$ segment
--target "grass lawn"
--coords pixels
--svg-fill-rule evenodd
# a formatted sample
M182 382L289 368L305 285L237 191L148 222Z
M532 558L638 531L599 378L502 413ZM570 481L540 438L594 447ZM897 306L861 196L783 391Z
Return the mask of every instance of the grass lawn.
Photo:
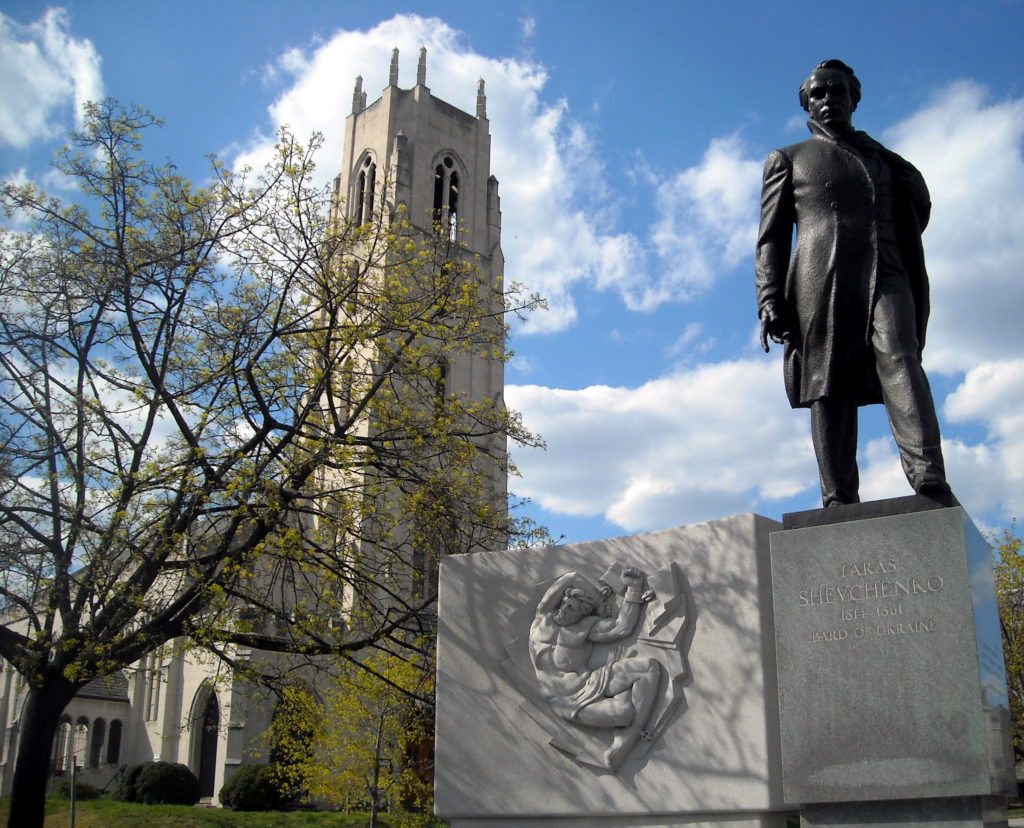
M146 806L101 799L76 803L76 828L364 828L369 825L369 815L364 813L304 812L234 812L220 809L162 805ZM442 821L419 816L402 817L382 813L377 820L381 828L442 828L447 824ZM69 803L63 799L51 796L47 802L45 828L66 828L69 824ZM0 825L6 825L9 800L0 798ZM1024 809L1014 807L1010 811L1010 817L1024 816ZM788 826L799 826L799 816L789 815Z
M365 813L304 812L234 812L221 809L163 805L148 806L119 802L108 799L100 799L76 803L76 828L363 828L369 824L369 815ZM45 828L66 828L69 824L69 802L51 796L47 802ZM400 817L388 814L381 814L377 821L382 828L435 828L446 824L442 822L422 817L407 818L404 822ZM0 825L6 825L9 800L0 798Z

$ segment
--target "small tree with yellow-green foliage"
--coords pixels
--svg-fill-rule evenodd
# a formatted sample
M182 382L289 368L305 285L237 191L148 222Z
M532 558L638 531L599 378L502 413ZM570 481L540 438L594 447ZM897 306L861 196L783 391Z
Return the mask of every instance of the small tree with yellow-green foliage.
M372 826L381 807L398 811L427 812L432 801L433 675L425 661L412 661L376 649L322 676L318 693L303 685L293 685L283 690L267 735L272 763L283 790L300 791L309 799L333 807L370 810Z

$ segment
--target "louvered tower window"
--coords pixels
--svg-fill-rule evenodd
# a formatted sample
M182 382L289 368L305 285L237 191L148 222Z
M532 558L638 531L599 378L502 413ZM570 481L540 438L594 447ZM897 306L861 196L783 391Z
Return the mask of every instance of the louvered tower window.
M373 219L376 166L371 157L367 156L361 166L357 178L356 209L353 216L359 224L365 224Z
M458 173L454 168L454 162L450 156L446 156L441 163L436 166L435 170L433 215L435 228L440 232L446 232L451 240L455 240L457 233L459 205L458 201L459 191L459 178Z

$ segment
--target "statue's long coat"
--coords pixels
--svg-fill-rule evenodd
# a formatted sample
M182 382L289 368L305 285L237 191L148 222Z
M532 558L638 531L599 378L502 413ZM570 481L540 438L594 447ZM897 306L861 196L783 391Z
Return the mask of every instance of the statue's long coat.
M851 400L861 405L883 402L870 340L871 316L878 273L876 189L862 157L813 121L809 123L813 138L772 152L765 163L760 227L756 255L756 281L759 309L772 300L791 331L784 352L786 390L792 407L806 407L822 397ZM930 199L923 177L911 164L859 131L849 141L888 164L892 174L893 213L902 261L914 295L919 349L923 349L929 308L928 283L920 237L930 215ZM798 228L795 253L790 258L794 225Z

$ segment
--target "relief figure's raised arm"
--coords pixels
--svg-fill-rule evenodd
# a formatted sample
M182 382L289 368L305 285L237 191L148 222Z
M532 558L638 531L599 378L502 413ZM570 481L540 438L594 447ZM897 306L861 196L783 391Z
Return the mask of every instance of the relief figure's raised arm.
M615 729L611 745L605 753L604 762L609 769L617 770L636 741L649 736L645 728L660 687L662 668L657 659L634 657L610 658L606 663L592 666L590 660L595 644L615 641L632 633L642 614L643 604L653 596L643 593L644 574L634 567L624 567L621 578L626 590L617 612L613 618L599 618L596 612L613 591L607 584L596 588L576 571L566 572L550 585L538 603L529 638L531 658L541 690L553 711L566 720L593 727Z
M640 617L642 606L651 599L652 595L643 591L644 575L634 567L626 567L621 576L626 588L626 592L620 605L616 617L600 621L593 626L589 636L590 640L599 643L615 641L632 633Z

